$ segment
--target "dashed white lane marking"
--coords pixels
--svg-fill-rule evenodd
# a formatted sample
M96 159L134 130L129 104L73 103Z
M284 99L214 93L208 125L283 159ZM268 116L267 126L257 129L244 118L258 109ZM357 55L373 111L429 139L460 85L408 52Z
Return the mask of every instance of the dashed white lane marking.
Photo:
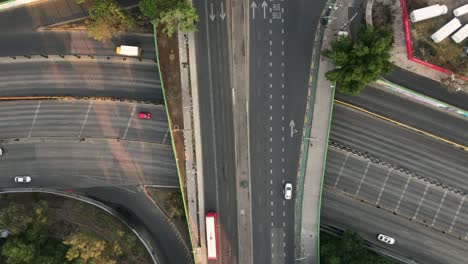
M272 51L269 51L269 55L272 56Z
M285 169L283 167L282 169L282 173L285 173Z
M270 153L272 153L272 148L269 149Z
M391 168L390 168L387 173L386 177L379 193L378 198L376 202L376 204L379 204L380 199L385 188L388 181L390 175L393 169Z
M283 199L283 207L285 205L285 201Z
M395 212L397 212L401 203L403 197L406 191L410 181L413 178L408 176L408 178L405 185L403 190L400 196L399 200L395 209Z
M357 189L355 194L356 196L358 195L362 185L366 176L371 163L369 161L368 163L363 174L361 178L360 183Z
M281 44L284 45L284 40L283 41L282 39Z
M269 106L270 110L272 110L272 105Z
M269 66L272 67L272 62L269 62Z
M272 23L272 19L269 19L269 23L271 24Z
M270 142L272 142L272 137L270 137Z
M271 216L274 216L274 214L272 210L271 212Z
M86 124L88 117L92 104L93 101L91 100L89 103L87 111L85 115L85 117L82 124L78 137L81 138L82 132Z
M274 223L272 221L271 224L272 228L274 225Z
M270 125L270 132L272 132L272 127Z
M128 121L127 126L123 135L122 139L125 139L130 125L134 115L136 107L136 105L135 103L131 113L130 117Z
M283 164L285 162L285 158L283 157L281 159Z
M270 45L272 45L272 41L270 39L269 44Z
M284 108L284 104L282 104L282 110L284 110L285 106Z
M271 100L273 95L271 93L269 96Z
M335 189L340 179L344 168L346 164L347 160L349 156L349 153L348 153L345 158L340 169L338 176L334 184L334 187Z
M443 197L440 204L439 205L438 209L434 218L432 222L431 226L434 226L435 222L437 218L443 203L446 197L448 192L447 193L447 189L444 193Z
M163 146L164 145L168 137L170 130L169 132L169 128L168 128L165 133L164 137L162 141Z
M285 183L285 179L283 177L282 181L283 185Z
M270 71L269 76L270 77L272 77L272 73Z
M285 151L284 146L282 149L283 154Z
M274 86L270 83L269 86L271 88Z
M31 136L32 131L34 127L38 114L39 109L41 104L41 101L39 101L35 112L35 116L34 116L30 130L28 134L28 138L32 137Z
M285 211L283 211L283 218L285 215Z
M273 185L273 180L270 180L270 184ZM270 170L270 172L271 172L271 171Z
M424 201L425 197L426 194L429 187L429 183L426 183L426 187L419 203L418 202L418 206L412 219L414 220L416 218L421 206L423 201Z
M272 30L270 28L269 32L270 36L272 34Z
M272 200L270 203L272 207L274 203L273 202Z
M465 196L463 196L460 202L455 215L453 220L451 224L448 232L451 233L453 227L459 214L461 208L464 202L465 198Z
M284 114L282 117L282 121L286 120L285 119Z
M284 143L284 136L282 136L282 140Z
M271 117L270 115L269 120L272 121L272 116Z
M284 29L283 30L282 28L281 33L284 34Z
M273 190L270 190L270 195L273 196Z
M284 56L285 52L284 54L284 51L281 51L281 55Z
M273 169L270 169L270 174L273 174ZM272 184L272 179L271 182Z
M284 100L284 94L281 96L282 100Z
M285 127L283 125L282 127L282 131L285 131Z
M284 77L284 72L282 72L281 75L281 77ZM284 89L284 86L283 87Z
M271 157L270 159L270 164L274 163L273 162L273 159Z

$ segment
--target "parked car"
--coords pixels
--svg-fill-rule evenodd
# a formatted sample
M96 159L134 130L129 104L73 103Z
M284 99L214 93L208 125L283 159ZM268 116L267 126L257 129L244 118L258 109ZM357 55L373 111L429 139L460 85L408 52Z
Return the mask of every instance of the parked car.
M285 196L285 199L289 200L290 198L291 200L292 194L292 184L290 183L286 183L285 186L284 192Z
M31 177L29 176L16 176L15 178L15 182L20 183L27 183L31 182Z
M151 119L151 113L147 112L139 112L138 117L140 119L149 119L147 120Z
M379 234L378 236L378 240L387 244L392 245L395 243L395 239L389 236L383 234Z
M4 153L4 152L3 148L0 148L0 155L1 157Z

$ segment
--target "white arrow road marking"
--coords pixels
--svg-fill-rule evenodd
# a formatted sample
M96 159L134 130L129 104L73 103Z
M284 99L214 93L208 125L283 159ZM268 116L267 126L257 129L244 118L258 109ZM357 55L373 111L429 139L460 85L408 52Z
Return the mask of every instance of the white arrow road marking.
M292 119L289 125L290 129L290 136L291 138L295 135L294 134L298 132L295 128L295 124L293 120Z
M224 11L223 1L222 3L221 1L221 10L220 17L223 21L226 15Z
M210 17L213 22L215 18L215 16L213 7L213 3L210 4L211 10L211 12Z
M262 4L263 9L264 19L266 19L266 7L268 6L266 2L264 0Z
M253 13L252 18L255 19L255 9L257 8L257 4L253 1L251 5L252 11L252 15Z

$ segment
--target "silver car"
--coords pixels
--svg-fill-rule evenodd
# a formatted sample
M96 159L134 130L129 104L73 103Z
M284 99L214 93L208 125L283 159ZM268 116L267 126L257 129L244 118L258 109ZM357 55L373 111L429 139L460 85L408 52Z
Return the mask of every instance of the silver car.
M31 182L31 177L29 176L16 176L15 178L15 182L18 183L27 183Z
M378 238L378 240L387 244L392 245L395 243L395 239L389 236L383 234L379 234L377 238Z

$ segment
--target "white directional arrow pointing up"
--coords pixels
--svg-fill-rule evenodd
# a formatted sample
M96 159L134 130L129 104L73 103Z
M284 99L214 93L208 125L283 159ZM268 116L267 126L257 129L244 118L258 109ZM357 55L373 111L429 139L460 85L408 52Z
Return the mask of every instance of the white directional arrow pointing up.
M252 18L255 19L255 9L257 8L257 4L253 1L251 5L252 11Z
M213 4L212 2L211 4L211 11L210 18L213 22L215 18L216 17L214 13Z
M220 17L223 21L226 15L224 11L223 1L222 3L221 1L221 10Z
M291 120L290 124L289 122L290 132L290 137L292 138L296 132L298 132L295 128L295 124L293 120Z
M266 18L266 7L268 6L266 2L267 1L263 1L262 6L264 13L263 11L264 17L265 20Z

